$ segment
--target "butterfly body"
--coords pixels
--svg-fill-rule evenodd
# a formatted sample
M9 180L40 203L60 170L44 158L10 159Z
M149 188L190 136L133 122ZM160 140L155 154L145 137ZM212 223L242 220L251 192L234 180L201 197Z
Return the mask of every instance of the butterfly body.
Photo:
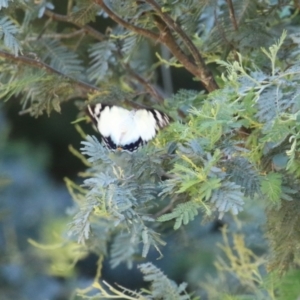
M88 106L88 110L106 146L112 150L120 150L132 152L145 144L150 140L153 139L159 129L169 124L169 118L166 114L154 109L148 109L128 110L118 106L101 104L100 103L93 106Z

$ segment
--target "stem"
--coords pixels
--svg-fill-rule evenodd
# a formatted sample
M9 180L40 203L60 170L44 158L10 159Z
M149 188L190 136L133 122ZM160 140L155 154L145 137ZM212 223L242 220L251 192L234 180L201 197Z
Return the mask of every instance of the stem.
M141 85L143 85L150 95L156 99L160 102L163 102L164 100L164 99L158 92L148 81L138 74L132 70L130 66L127 64L123 64L124 67L132 77L136 79Z
M79 80L73 78L69 76L64 74L45 63L38 60L34 59L24 56L14 56L14 55L4 51L0 50L0 57L2 57L15 62L30 66L31 67L40 69L46 71L47 73L54 74L61 76L64 78L69 80L74 83L83 90L87 93L94 91L100 91L100 89L94 86Z
M178 24L167 14L163 12L162 13L162 9L156 1L152 0L146 0L146 2L150 4L154 9L155 11L160 17L168 26L168 27L176 32L180 36L184 43L190 51L195 60L197 64L201 66L204 62L201 56L196 47L190 39Z
M54 38L67 38L72 37L76 34L79 34L79 32L85 32L92 36L98 40L102 41L106 39L107 39L104 35L91 27L87 25L83 26L74 22L67 16L54 13L50 10L46 10L45 14L54 20L59 21L71 23L81 28L81 29L77 31L74 33L62 35L61 34L53 37ZM124 65L124 67L130 74L133 77L144 86L149 93L150 94L159 101L162 102L164 98L160 95L158 93L146 80L132 70L129 66L130 65ZM154 37L158 39L158 35Z
M164 64L162 64L161 67L162 80L165 94L169 96L173 94L174 92L173 86L172 79L171 69L167 66ZM170 52L168 48L167 48L163 45L161 45L161 55L163 60L169 61L170 59Z
M157 26L161 33L159 41L163 43L178 60L183 64L186 69L196 77L200 79L206 89L210 92L216 90L218 87L212 75L206 68L204 69L194 64L191 60L182 50L178 45L175 40L169 28L165 24L158 16L154 16L154 19Z
M70 23L82 29L87 33L92 36L96 39L100 41L102 41L106 39L105 35L104 35L90 26L86 25L83 25L83 26L75 22L68 16L55 13L49 10L45 10L45 15L49 17L54 20L64 22Z
M110 17L112 20L126 28L131 31L135 32L140 35L144 36L153 40L156 41L159 39L159 35L153 32L140 27L139 27L127 22L118 16L108 7L106 5L103 0L95 0L95 3L99 5Z
M201 69L201 75L199 78L204 84L207 88L210 91L218 89L217 83L215 82L213 77L206 65L204 60L197 48L187 35L182 29L168 14L164 13L158 3L154 0L146 0L146 2L150 4L163 21L167 24L169 28L175 31L180 36L182 40L189 50L195 61L197 66Z
M160 32L159 35L153 32L139 27L127 22L115 14L111 9L107 7L103 0L94 0L110 17L114 21L119 24L131 31L143 36L151 39L155 42L159 42L165 45L176 58L183 64L186 69L196 77L200 79L206 89L210 92L217 89L218 87L212 75L206 66L200 54L198 52L197 57L198 57L196 61L199 62L199 65L195 64L182 50L178 45L175 40L169 28L163 20L158 16L154 16L154 20ZM185 36L185 34L181 28L179 29L176 26L177 30L181 30ZM195 51L193 51L194 55L196 55ZM186 43L188 41L185 39Z
M69 39L77 36L80 35L84 34L86 32L83 28L70 33L52 34L43 34L43 38L48 38L61 40L59 39ZM28 41L35 41L39 38L37 37L29 37L25 40Z
M227 0L227 3L229 7L229 12L231 21L236 32L237 30L238 32L238 25L235 17L235 13L233 5L232 0Z

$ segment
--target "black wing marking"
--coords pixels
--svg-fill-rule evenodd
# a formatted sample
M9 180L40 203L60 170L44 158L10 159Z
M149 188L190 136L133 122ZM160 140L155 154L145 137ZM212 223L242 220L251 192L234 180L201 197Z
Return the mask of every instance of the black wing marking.
M150 113L151 112L155 119L157 126L158 126L157 131L160 128L162 128L168 125L170 121L170 119L168 115L158 110L154 109L149 109Z
M87 108L87 112L89 116L90 116L93 122L96 126L96 128L101 115L101 112L107 107L111 107L111 105L109 105L98 103L99 104L92 105L88 105Z
M122 146L122 148L121 149L125 151L134 152L140 147L146 144L146 142L141 139L141 136L138 140L132 143Z
M147 143L140 138L136 141L132 143L121 146L117 146L112 140L110 137L106 137L102 136L102 140L107 148L112 151L121 151L134 152L141 146L145 145Z

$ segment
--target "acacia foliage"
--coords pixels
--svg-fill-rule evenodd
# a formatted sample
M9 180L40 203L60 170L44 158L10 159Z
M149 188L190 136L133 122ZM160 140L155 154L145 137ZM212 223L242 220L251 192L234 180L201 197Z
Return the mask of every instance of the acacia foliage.
M22 111L36 117L45 112L50 114L52 110L61 111L61 103L70 100L81 100L81 108L88 102L101 102L138 107L145 104L167 110L175 121L151 144L134 154L108 152L95 137L88 136L82 143L81 153L87 157L89 164L82 188L70 189L78 208L70 227L70 235L99 255L107 255L107 246L111 241L110 258L113 268L124 261L131 267L137 253L146 258L152 246L161 254L165 241L160 237L161 223L172 221L175 230L192 222L198 214L222 218L230 213L235 215L243 210L245 204L259 198L268 210L267 231L273 250L269 265L272 270L282 272L299 265L299 239L296 233L298 227L298 206L286 204L299 202L299 96L300 70L298 61L299 51L299 36L293 19L298 18L296 2L286 1L195 1L121 1L80 0L68 3L65 16L56 13L53 3L45 1L1 1L0 97L5 100L17 95L22 105ZM198 80L208 92L181 90L173 95L166 95L157 88L155 79L158 66L184 68ZM93 22L109 18L117 23L108 30L98 30ZM159 43L168 49L169 57L165 57L156 49L156 59L150 52ZM57 29L61 22L67 23L62 32ZM144 265L149 272L154 266ZM153 298L159 292L154 287ZM287 245L278 245L283 239ZM101 241L101 247L97 247L97 241ZM277 216L281 225L276 225Z

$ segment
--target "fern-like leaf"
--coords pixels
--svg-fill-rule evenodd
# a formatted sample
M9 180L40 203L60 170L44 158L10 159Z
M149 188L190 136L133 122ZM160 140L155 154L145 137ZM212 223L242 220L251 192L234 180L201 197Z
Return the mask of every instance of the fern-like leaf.
M38 41L39 45L45 53L42 57L43 61L44 61L50 64L50 66L67 75L78 75L76 76L82 75L83 69L81 62L76 54L68 49L68 48L60 44L59 41L55 40L44 39Z
M93 212L95 206L96 206L97 202L95 200L81 207L79 212L75 215L73 220L71 224L70 225L70 229L69 234L77 238L78 243L84 244L87 239L89 238L90 230L90 217Z
M87 71L88 77L90 80L95 81L98 83L104 79L105 77L109 77L111 75L111 71L109 69L109 63L114 63L115 61L114 57L113 52L116 51L116 47L114 43L110 41L104 41L95 44L91 47L89 51L89 55L91 60L90 62L90 66Z
M261 20L258 23L258 16L257 12L258 10L257 1L246 0L242 1L233 1L236 23L239 29L237 32L230 18L230 13L228 10L228 5L224 5L218 12L215 12L216 19L214 27L210 33L208 42L205 45L208 51L215 51L221 47L231 47L237 45L240 50L249 49L270 43L272 42L272 36L268 34L264 26L265 20Z
M120 263L126 262L128 268L131 269L133 265L133 263L134 255L138 253L138 246L139 240L134 238L127 232L121 232L114 237L111 247L110 252L111 257L110 260L110 264L112 268L113 268L117 267Z
M99 6L92 2L86 1L77 1L77 5L74 8L74 10L70 16L70 19L77 23L76 24L80 25L84 25L90 22L94 22L97 14L99 10Z
M250 162L246 158L240 157L234 157L234 158L227 160L224 165L226 169L227 174L232 181L238 185L240 185L246 196L250 196L252 199L256 193L257 195L260 191L260 180L259 175Z
M19 31L18 27L11 21L9 17L5 16L0 18L0 38L3 39L5 47L6 47L13 52L15 56L17 56L19 52L20 50L21 52L21 47L15 36Z
M89 156L88 161L92 163L94 163L101 160L108 164L112 164L112 160L108 157L108 153L106 148L103 147L95 136L87 136L85 141L80 142L84 146L80 149L83 155L85 155Z
M224 182L220 188L214 191L210 200L214 205L216 209L219 213L219 219L220 217L221 219L225 212L231 211L233 214L237 214L239 212L243 209L244 200L243 199L243 194L241 191L241 187L232 182Z
M162 222L168 221L174 219L176 219L174 226L174 230L176 230L180 228L182 224L187 225L189 222L194 220L195 216L199 215L198 214L199 204L196 203L192 201L189 201L189 202L178 204L172 212L161 216L157 219L157 221Z
M145 226L142 232L142 238L143 244L142 257L146 257L149 251L151 246L154 246L157 251L159 252L161 257L162 257L162 254L159 248L159 246L163 246L167 244L160 238L160 237L158 233L151 229L146 227Z
M288 111L293 113L295 104L296 104L295 99L299 96L300 92L299 88L295 90L293 87L294 84L289 82L290 81L281 80L281 86L273 85L266 89L264 91L260 96L257 102L257 110L258 108L257 116L260 121L269 125L268 128L276 118Z
M145 263L138 266L141 271L144 275L144 280L150 282L151 282L151 294L153 299L172 300L189 300L190 296L185 292L187 285L185 282L178 286L175 282L168 279L166 275L164 275L162 271L150 263Z
M50 2L44 1L40 1L38 5L38 18L42 18L44 14L46 9L53 10L55 8L53 4Z
M280 203L280 198L282 190L281 183L282 185L282 175L278 173L275 173L271 172L265 176L262 181L261 185L261 189L263 193L264 194L268 197L270 201L276 204Z

